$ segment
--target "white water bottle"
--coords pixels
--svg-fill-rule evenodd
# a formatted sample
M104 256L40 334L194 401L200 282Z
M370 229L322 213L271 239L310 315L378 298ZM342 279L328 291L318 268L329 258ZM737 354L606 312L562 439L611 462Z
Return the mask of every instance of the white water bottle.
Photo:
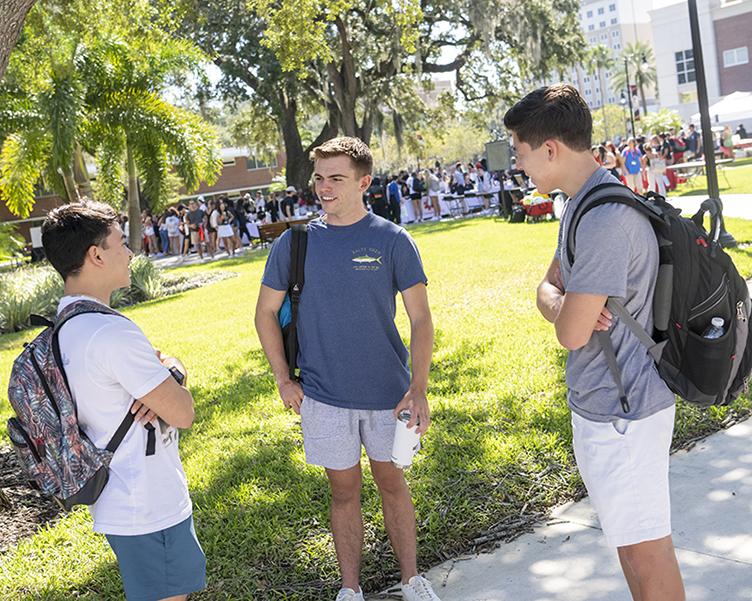
M711 325L707 328L703 334L703 338L713 339L720 338L724 333L724 319L720 317L713 317L711 320Z
M391 458L392 465L403 470L409 467L412 463L414 457L420 449L420 435L416 433L418 426L417 422L411 429L407 426L411 416L409 411L405 410L399 413L396 423L395 434Z

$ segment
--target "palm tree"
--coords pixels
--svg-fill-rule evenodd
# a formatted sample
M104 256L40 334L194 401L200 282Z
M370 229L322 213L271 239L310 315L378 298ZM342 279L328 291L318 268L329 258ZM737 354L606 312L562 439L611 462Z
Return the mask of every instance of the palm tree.
M74 200L79 196L74 175L74 159L80 134L78 128L83 112L83 91L79 80L71 64L52 64L47 88L35 96L20 99L4 98L2 129L8 134L0 154L0 190L10 210L19 216L27 217L33 207L36 184L42 176L48 182L62 175L66 196L69 201Z
M173 168L189 191L197 188L203 179L212 185L219 174L222 165L215 133L197 114L173 106L160 96L169 76L176 71L195 67L203 57L187 42L173 40L161 41L146 50L114 38L88 48L82 55L80 69L87 86L85 101L88 112L88 140L96 147L99 166L99 193L107 202L118 203L122 195L123 165L127 173L128 209L131 248L136 255L141 249L141 229L139 183L143 184L145 195L157 206L166 203L170 194L168 175ZM141 59L148 49L148 60Z
M657 72L654 65L655 61L653 50L649 43L638 41L626 45L620 57L620 61L623 65L625 58L629 73L630 83L636 85L639 90L643 108L643 114L647 114L647 108L645 96L645 88L657 84ZM618 69L611 80L611 89L618 93L626 89L627 85L627 72Z
M599 87L601 95L601 107L603 114L604 124L607 138L610 138L605 109L605 78L602 73L606 69L611 69L614 64L614 60L611 54L611 50L605 46L600 44L590 48L587 52L585 58L584 65L588 73L593 74L597 73L599 81Z

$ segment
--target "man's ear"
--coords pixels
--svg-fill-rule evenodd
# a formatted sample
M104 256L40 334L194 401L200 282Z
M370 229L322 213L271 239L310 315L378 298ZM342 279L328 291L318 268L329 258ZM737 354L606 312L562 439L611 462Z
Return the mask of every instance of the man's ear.
M548 157L549 161L555 160L560 152L559 144L561 144L558 140L550 139L543 142L547 149Z
M368 174L362 177L360 188L361 192L365 192L370 186L372 181L372 175Z
M91 245L86 253L85 262L90 261L94 266L101 265L103 261L101 255L101 248L95 245Z

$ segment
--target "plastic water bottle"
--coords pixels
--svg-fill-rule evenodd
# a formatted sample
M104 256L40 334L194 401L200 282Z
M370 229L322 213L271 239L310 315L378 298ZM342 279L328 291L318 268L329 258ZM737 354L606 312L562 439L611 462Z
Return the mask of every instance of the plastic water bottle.
M414 457L420 449L420 436L416 431L418 427L417 423L411 428L406 427L410 419L410 412L404 409L399 415L396 424L395 435L391 457L391 464L400 469L408 469L412 463Z
M703 334L703 338L713 339L720 338L724 333L724 319L720 317L715 317L711 319L711 325L707 328Z

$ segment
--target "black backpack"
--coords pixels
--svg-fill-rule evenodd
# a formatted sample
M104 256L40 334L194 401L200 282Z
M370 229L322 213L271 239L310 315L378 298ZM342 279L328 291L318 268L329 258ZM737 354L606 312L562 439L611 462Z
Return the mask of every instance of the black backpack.
M291 227L291 255L289 288L279 313L280 324L282 331L285 356L288 362L290 380L298 379L296 375L298 347L297 326L296 328L300 298L305 279L304 275L307 246L307 224L296 224ZM289 305L289 314L286 310L286 305Z
M660 263L654 297L654 330L650 336L615 298L609 298L606 307L637 336L656 362L659 374L673 392L690 403L700 406L727 405L733 402L746 387L752 368L752 337L750 333L750 298L746 283L718 242L722 221L720 202L712 198L704 201L699 211L691 218L685 218L662 197L651 192L646 199L619 183L606 183L597 186L587 193L573 214L567 240L567 257L571 266L574 262L575 240L577 228L583 216L594 207L609 203L626 204L648 217L658 240L660 255ZM621 381L609 332L599 331L598 335L619 391L624 411L628 413L629 405ZM725 332L720 338L709 339L702 336L714 317L724 318ZM711 228L710 234L702 227L705 211L710 212Z

